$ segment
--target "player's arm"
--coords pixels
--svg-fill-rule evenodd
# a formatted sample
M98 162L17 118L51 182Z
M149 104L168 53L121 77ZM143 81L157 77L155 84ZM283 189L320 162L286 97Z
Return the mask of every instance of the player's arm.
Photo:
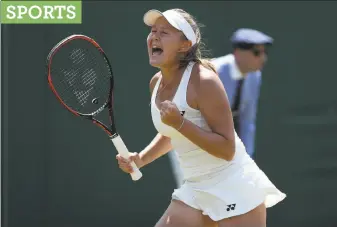
M158 133L148 146L143 149L139 154L140 158L142 162L142 166L140 167L143 167L148 164L159 158L169 152L172 148L170 140L170 138L164 136Z
M139 154L140 158L142 162L142 167L150 163L169 152L171 150L172 150L171 142L170 138L164 136L158 133L148 146L145 147ZM160 73L156 73L158 74L154 75L150 82L150 93L152 94L154 88L159 78Z
M229 161L233 159L235 151L235 142L234 129L231 110L227 96L223 85L218 76L210 70L198 69L199 78L195 84L195 88L197 92L197 99L198 107L210 128L212 131L207 131L201 128L189 121L185 119L185 122L180 130L181 133L191 141L207 152L219 158L224 159Z

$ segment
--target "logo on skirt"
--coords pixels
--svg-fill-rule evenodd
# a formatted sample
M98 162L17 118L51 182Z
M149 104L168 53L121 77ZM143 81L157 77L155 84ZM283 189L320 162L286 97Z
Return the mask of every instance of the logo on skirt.
M232 211L235 210L236 204L229 204L231 205L227 205L227 211L231 211L232 209Z

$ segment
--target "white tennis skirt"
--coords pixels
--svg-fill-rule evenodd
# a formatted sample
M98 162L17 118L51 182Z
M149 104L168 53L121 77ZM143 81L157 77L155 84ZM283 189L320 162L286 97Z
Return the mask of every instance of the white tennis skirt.
M213 221L218 221L227 218L247 213L263 203L265 204L268 209L284 199L286 195L276 188L274 184L270 181L263 171L261 171L254 161L242 166L234 165L230 166L226 169L218 173L201 177L191 180L185 181L181 187L175 190L172 195L172 199L178 200L183 202L187 205L199 210L201 210L204 215L208 215Z

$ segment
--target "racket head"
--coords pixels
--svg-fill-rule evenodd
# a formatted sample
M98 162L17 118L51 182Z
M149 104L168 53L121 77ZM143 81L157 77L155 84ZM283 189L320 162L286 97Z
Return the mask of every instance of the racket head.
M79 34L69 36L62 40L54 46L48 55L46 64L48 81L49 86L60 103L69 111L75 115L87 118L91 120L96 124L101 127L111 136L117 132L114 126L113 109L113 99L114 79L111 65L104 51L96 41L87 36ZM104 123L96 118L97 114L108 108L109 116L109 123Z

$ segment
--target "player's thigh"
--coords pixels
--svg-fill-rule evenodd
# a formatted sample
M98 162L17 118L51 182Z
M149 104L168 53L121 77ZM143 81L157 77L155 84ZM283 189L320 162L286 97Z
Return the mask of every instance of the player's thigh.
M219 227L266 227L266 208L264 204L262 204L257 207L249 212L244 214L219 221L218 224Z
M169 206L161 218L154 227L216 227L215 223L210 220L208 216L204 216L201 211L191 207L178 200L172 200Z

